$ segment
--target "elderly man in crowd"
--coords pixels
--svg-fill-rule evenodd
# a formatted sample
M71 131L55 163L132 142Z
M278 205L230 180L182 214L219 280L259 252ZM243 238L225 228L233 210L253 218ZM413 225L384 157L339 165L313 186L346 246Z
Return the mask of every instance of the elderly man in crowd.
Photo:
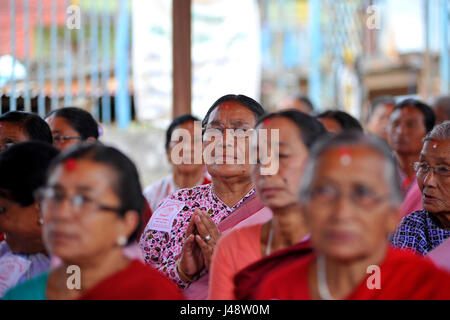
M397 231L393 236L392 242L396 247L409 248L414 250L421 254L426 254L450 237L450 120L442 124L435 127L424 139L423 147L418 162L413 163L416 171L418 184L422 195L423 206L423 210L416 211L404 217Z
M315 252L270 273L262 282L257 299L450 299L450 274L437 268L429 261L411 252L393 248L389 245L388 234L394 231L400 216L401 193L397 179L395 162L388 147L379 138L353 133L344 133L317 144L310 155L310 161L307 166L301 189L301 202L304 206L305 218L311 232L311 239Z

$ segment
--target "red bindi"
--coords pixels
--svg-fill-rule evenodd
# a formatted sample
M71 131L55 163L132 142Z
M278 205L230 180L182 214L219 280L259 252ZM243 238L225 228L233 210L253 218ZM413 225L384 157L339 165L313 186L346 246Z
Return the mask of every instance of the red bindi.
M225 104L225 109L228 110L230 108L228 104L226 106Z
M349 155L350 155L350 149L346 147L343 147L339 148L338 152L340 156Z
M435 150L438 146L438 143L439 142L435 141L433 143L433 147Z
M76 161L74 159L70 158L66 160L64 164L65 168L65 170L69 171L69 172L74 170L76 167Z
M340 147L342 148L339 148L338 152L340 160L340 163L345 166L349 166L350 165L352 161L349 148L344 147Z
M263 122L263 124L268 125L270 123L271 119L269 118L270 119L265 119Z

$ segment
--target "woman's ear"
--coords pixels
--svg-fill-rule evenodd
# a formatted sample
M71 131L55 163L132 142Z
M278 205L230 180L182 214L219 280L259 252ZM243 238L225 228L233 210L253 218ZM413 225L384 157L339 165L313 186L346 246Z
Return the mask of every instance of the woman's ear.
M41 209L40 203L37 201L35 201L33 205L32 205L34 210L37 212L38 218L38 223L41 227L43 223L43 221Z
M128 238L135 232L139 225L140 220L139 215L136 211L132 210L128 210L125 214L122 219L123 221L123 228L122 232L126 233L124 234L120 234L122 235L126 235L127 239Z
M34 207L36 211L40 212L41 211L41 207L39 202L37 201L36 200L33 204Z

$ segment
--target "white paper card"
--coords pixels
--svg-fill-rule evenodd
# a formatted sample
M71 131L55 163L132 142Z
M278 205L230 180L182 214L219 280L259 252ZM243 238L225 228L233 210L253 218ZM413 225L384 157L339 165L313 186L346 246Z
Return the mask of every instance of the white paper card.
M183 208L185 204L181 201L170 199L164 201L152 215L148 225L148 229L160 231L165 232L170 232L172 228L173 221L175 217Z

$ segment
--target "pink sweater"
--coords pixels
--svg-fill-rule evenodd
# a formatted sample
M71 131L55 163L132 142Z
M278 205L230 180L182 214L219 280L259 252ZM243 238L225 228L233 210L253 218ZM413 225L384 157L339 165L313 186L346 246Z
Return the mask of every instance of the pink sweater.
M233 230L222 236L216 246L210 270L209 292L208 299L215 300L231 300L235 299L234 292L234 284L233 279L236 273L256 261L262 258L260 244L262 224L258 224Z

